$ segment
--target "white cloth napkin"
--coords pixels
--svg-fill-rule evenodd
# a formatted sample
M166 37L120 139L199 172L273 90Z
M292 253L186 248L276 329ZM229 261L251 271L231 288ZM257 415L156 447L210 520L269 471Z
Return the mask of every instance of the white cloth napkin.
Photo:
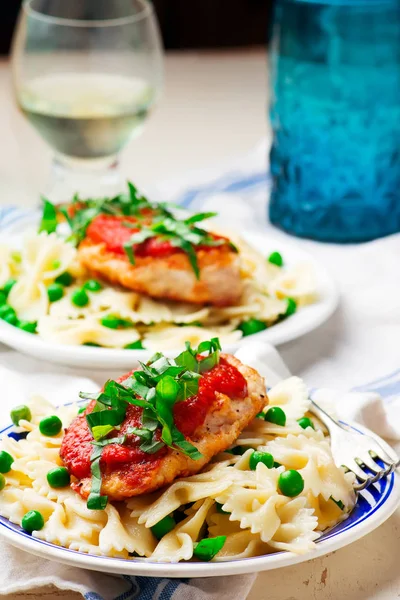
M3 542L0 551L2 567L0 574L0 596L53 584L61 589L79 592L88 600L111 600L124 599L151 600L161 598L167 600L205 600L216 598L223 600L245 600L257 575L211 579L193 579L189 581L136 577L117 577L66 566L48 561L22 552ZM77 397L78 391L95 391L104 380L104 374L98 374L96 382L83 372L79 377L70 374L68 370L41 364L34 359L23 357L14 352L0 353L0 379L2 387L2 401L0 405L0 423L8 422L10 409L17 404L24 403L33 392L41 394L56 405L66 403ZM392 409L400 410L400 400L387 406L379 395L362 392L342 394L331 390L320 390L313 395L323 402L334 402L337 411L342 418L359 421L379 433L386 431L400 439L400 422L395 429L391 429L390 416ZM291 374L277 351L269 344L251 343L237 352L238 358L258 370L266 379L267 385L271 386ZM397 386L400 392L400 380Z

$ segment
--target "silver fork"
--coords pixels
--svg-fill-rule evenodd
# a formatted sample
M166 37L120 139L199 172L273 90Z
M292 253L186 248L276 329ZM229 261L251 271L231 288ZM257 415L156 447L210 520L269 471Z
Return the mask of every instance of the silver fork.
M333 419L329 414L313 401L311 401L311 411L327 428L330 433L332 454L336 465L345 467L356 475L358 482L354 487L355 491L360 491L382 478L386 477L392 473L394 469L400 466L400 458L392 448L375 434L360 434ZM384 463L385 468L378 464L374 457L379 459ZM364 471L362 465L370 470L372 474Z

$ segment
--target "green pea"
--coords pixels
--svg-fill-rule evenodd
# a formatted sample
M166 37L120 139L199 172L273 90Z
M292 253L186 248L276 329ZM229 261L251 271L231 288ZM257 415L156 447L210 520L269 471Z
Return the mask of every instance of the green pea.
M61 265L61 261L59 260L55 260L54 262L53 260L52 267L54 270L59 269Z
M13 287L17 282L15 279L10 279L4 284L3 288L3 292L8 296L10 292Z
M5 292L1 290L0 291L0 306L4 306L6 304L7 300L7 296Z
M265 413L263 412L261 412L257 414L256 417L258 419L263 419L264 421L265 417Z
M18 318L14 310L13 309L7 313L2 319L9 324L15 326L17 326L19 322L18 319Z
M173 530L176 525L174 518L170 516L167 516L150 528L154 536L159 540L160 540L168 533Z
M32 416L29 407L25 405L19 405L12 410L10 414L12 422L14 423L14 425L18 426L21 419L22 420L31 421Z
M159 398L165 402L169 404L175 402L179 391L180 387L173 377L166 375L157 383L156 389L156 393Z
M266 323L257 319L251 318L250 320L244 321L238 326L238 330L242 331L244 337L249 336L268 329Z
M297 421L301 428L305 429L309 427L310 427L313 429L315 429L313 422L308 417L304 417L298 420Z
M282 256L279 252L275 251L276 252L271 253L269 257L268 258L268 262L269 262L279 267L282 267L283 265L283 260Z
M16 314L13 308L7 304L5 304L0 306L0 319L4 319L4 317L10 313Z
M145 349L141 340L139 340L135 342L127 345L124 347L125 349L136 350L141 349Z
M14 309L10 306L6 304L2 305L4 306L0 306L0 319L10 324L11 325L16 325L18 322L18 318Z
M41 513L35 510L30 510L32 511L27 512L22 519L22 527L26 532L30 533L41 530L44 526L44 519Z
M12 465L14 461L13 457L7 452L5 451L0 451L0 473L4 473L2 474L8 473L11 469Z
M46 477L49 484L52 488L60 488L65 487L70 484L70 476L68 470L64 467L55 467L48 472Z
M274 468L278 468L282 466L281 463L279 463L275 461L273 465Z
M277 407L273 407L269 408L265 415L265 421L281 426L285 426L286 422L286 415L284 411L279 407L275 406Z
M87 306L89 302L89 298L85 290L83 289L79 289L81 290L77 290L72 294L71 298L71 302L76 306L81 307Z
M42 435L49 437L55 436L59 434L62 428L62 423L58 416L52 416L46 417L40 421L39 425L39 429Z
M298 471L294 470L287 470L279 476L278 482L278 486L282 494L289 497L294 497L299 495L303 491L304 487L304 480L302 476Z
M84 283L83 288L86 290L93 292L97 292L101 290L102 290L103 287L99 281L92 279L94 280L89 280Z
M48 286L47 291L49 300L51 303L55 302L59 300L63 297L64 293L64 289L62 285L58 283L53 283Z
M73 283L74 279L72 275L68 272L66 271L60 275L55 279L55 283L59 284L65 287L69 286Z
M37 322L19 321L17 327L18 325L18 328L25 332L33 334L36 333L37 327Z
M101 324L105 327L112 329L118 329L121 323L121 319L118 317L114 315L109 315L107 316L102 318L101 320Z
M214 538L207 538L202 540L195 545L193 555L200 560L205 561L209 561L213 559L220 551L224 545L226 540L226 536L218 536Z
M273 468L274 463L274 459L271 454L266 452L254 451L250 457L249 464L251 470L256 470L257 465L261 462L269 469Z
M297 304L295 300L292 298L287 298L287 304L286 313L285 311L284 317L288 317L292 315L296 312L297 308Z
M0 491L3 490L6 484L6 480L3 474L0 474Z

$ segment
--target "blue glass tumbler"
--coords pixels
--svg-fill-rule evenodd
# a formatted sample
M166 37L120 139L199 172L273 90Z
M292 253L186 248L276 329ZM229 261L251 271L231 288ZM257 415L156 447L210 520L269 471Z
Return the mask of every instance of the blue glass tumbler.
M400 0L276 0L270 57L272 94L270 109L273 137L270 160L273 183L269 210L271 223L295 235L320 240L345 243L369 240L400 231Z

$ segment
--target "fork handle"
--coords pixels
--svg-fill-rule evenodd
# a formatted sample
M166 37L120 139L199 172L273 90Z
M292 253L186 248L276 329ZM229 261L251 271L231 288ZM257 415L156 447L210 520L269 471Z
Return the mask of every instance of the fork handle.
M312 404L311 410L314 415L321 420L328 429L329 431L332 426L336 426L340 428L341 428L341 425L334 419L323 409L317 404L312 400L311 401L311 406Z

